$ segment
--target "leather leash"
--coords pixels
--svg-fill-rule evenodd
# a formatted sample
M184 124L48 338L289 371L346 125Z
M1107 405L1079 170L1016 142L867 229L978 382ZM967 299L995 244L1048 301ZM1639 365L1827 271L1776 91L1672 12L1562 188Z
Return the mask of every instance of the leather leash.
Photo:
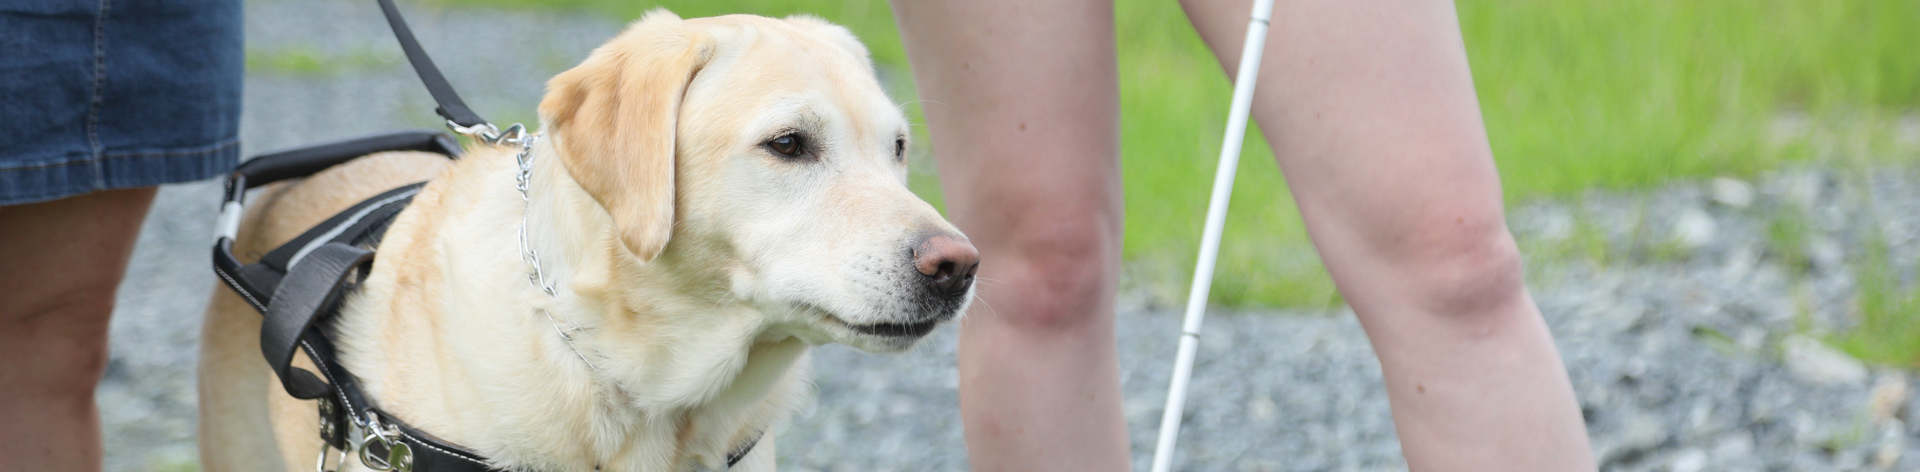
M436 66L421 46L398 9L392 0L378 0L385 16L407 58L438 105L435 111L451 124L460 128L491 127L490 122L481 117L467 106Z

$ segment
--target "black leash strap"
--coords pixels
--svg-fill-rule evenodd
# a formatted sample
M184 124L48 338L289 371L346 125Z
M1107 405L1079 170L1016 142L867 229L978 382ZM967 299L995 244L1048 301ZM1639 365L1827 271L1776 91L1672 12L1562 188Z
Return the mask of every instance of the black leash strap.
M379 0L379 3L405 54L438 106L436 112L451 122L462 127L472 127L484 125L489 122L470 109L461 99L446 79L437 68L420 45L392 0Z

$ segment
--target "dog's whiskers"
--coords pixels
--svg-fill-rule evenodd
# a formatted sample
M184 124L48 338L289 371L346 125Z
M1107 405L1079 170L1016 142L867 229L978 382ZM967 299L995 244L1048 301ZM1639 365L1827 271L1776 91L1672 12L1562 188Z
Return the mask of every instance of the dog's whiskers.
M914 104L927 103L937 104L943 106L948 106L946 103L927 99L917 99L899 103L897 106L903 108L904 108Z
M977 293L972 294L972 299L978 302L987 309L990 315L996 318L999 318L997 312L986 299Z

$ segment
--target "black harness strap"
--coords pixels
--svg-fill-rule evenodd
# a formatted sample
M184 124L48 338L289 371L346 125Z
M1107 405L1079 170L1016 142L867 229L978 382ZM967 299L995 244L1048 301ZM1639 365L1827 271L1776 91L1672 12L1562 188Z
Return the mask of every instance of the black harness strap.
M431 95L438 104L436 112L448 120L462 127L473 127L490 123L468 108L434 64L420 45L392 0L379 0L380 5L404 52Z
M490 467L487 458L412 427L394 417L376 410L384 423L394 426L398 434L396 440L407 445L413 456L413 470L437 472L491 472L501 470ZM364 447L373 448L372 453L378 456L386 456L391 452L386 445L378 441L370 441Z
M330 307L337 305L341 297L359 283L359 278L348 279L357 273L364 277L370 268L373 258L373 251L336 242L328 242L306 256L286 276L275 291L263 321L260 343L263 353L289 394L297 398L312 399L324 396L331 390L325 382L306 371L290 366L299 338L309 330L315 320Z
M261 257L260 261L242 266L231 254L232 241L222 236L215 244L215 269L224 281L265 316L260 337L262 353L288 393L297 398L323 401L321 437L328 444L343 451L355 440L347 435L355 419L375 415L384 424L394 427L394 440L408 446L416 472L495 472L484 456L414 428L371 405L352 374L339 364L331 342L319 325L337 312L340 302L371 272L374 250L393 221L426 183L416 183L384 192L352 206ZM296 150L255 158L230 177L230 201L237 201L247 187L306 175L278 169L299 167L312 172L323 171L327 153ZM757 443L758 437L726 455L726 467L736 466ZM319 374L291 366L296 351L304 351L314 362ZM373 448L369 453L383 457L390 452L381 441L369 441L359 447ZM362 151L361 144L337 143L325 145L326 150ZM246 169L262 170L265 177L248 182ZM396 140L390 135L368 139L412 143L418 140Z
M257 300L256 309L264 314L277 297L282 278L291 272L298 258L329 242L372 248L376 246L395 216L408 204L424 183L415 183L388 191L361 202L331 217L312 229L266 254L256 263L237 267L233 276L236 280L228 282L250 300ZM237 282L244 282L248 287L240 287Z
M345 450L356 440L347 436L352 422L371 413L383 424L394 427L394 440L407 445L411 455L411 470L426 472L498 472L485 457L414 428L373 406L354 378L338 361L331 342L316 324L336 314L340 303L370 272L376 247L394 218L407 206L425 183L417 183L388 191L352 206L232 274L220 270L224 280L251 300L264 316L260 337L263 356L292 397L323 401L321 438L332 447ZM314 362L319 375L290 365L296 351L304 351ZM359 447L370 448L375 457L387 457L391 450L382 441L368 441ZM253 295L244 289L241 281L254 288ZM261 291L271 291L271 297L258 297Z

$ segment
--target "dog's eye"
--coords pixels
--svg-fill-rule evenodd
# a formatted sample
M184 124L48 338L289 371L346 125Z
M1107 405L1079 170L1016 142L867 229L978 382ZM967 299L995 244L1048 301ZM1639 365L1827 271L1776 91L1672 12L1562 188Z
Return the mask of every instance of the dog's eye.
M805 141L803 137L796 133L791 133L782 135L771 140L765 144L768 148L785 157L792 158L799 158L805 151Z
M904 152L906 144L904 137L896 139L894 152L896 161L904 161Z

